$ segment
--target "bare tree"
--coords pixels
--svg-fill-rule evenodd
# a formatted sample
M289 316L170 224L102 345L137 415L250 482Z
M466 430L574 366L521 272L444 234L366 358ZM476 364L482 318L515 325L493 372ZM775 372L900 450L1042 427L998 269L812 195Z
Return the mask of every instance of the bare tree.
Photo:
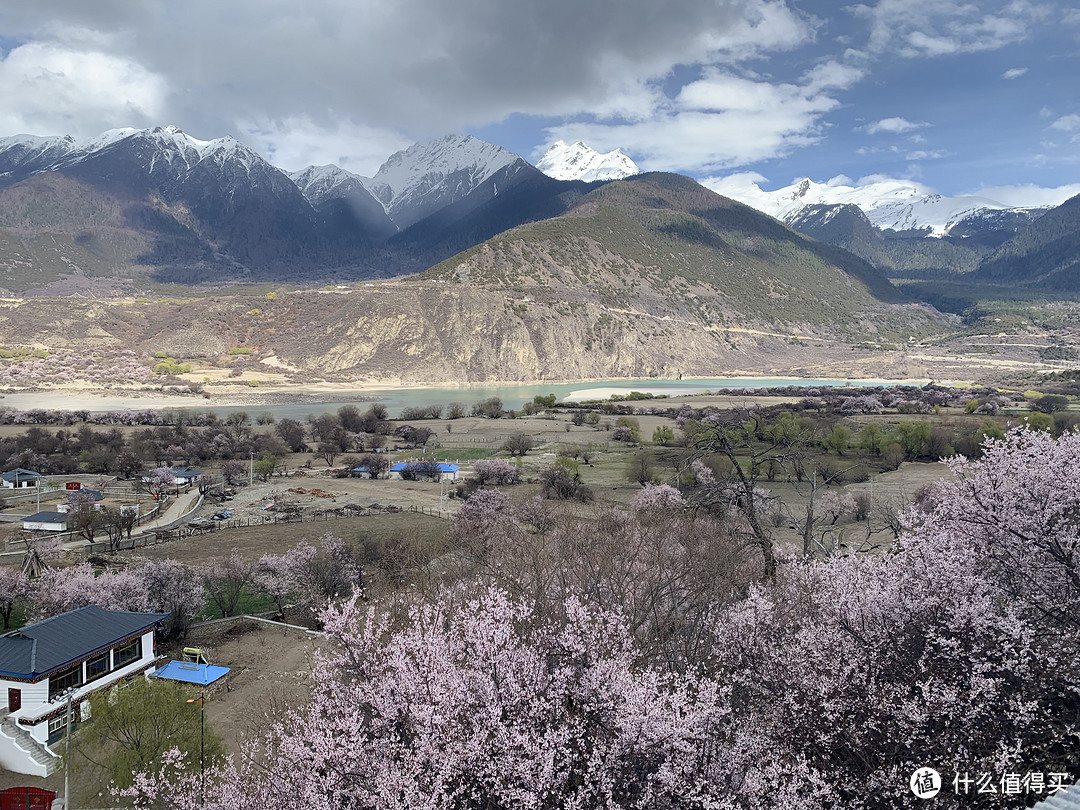
M253 581L256 568L254 564L247 562L235 549L228 558L216 560L203 569L202 580L206 593L215 606L219 609L225 618L236 614L243 591Z
M245 465L240 460L229 460L223 461L220 466L221 473L223 477L225 485L231 486L242 480L246 477L247 470Z
M329 466L333 466L336 459L340 452L340 447L337 443L331 442L321 442L318 446L318 457L323 460Z
M705 427L692 437L690 462L716 453L726 459L730 467L729 482L714 481L700 489L697 505L707 508L736 508L743 516L748 532L747 542L757 547L762 557L764 576L770 580L775 577L776 559L773 538L763 520L759 482L769 465L791 466L795 463L798 447L788 432L770 429L762 411L732 411L723 422Z
M101 513L94 508L98 499L85 490L76 490L67 493L68 518L67 523L69 529L83 535L88 541L92 542L97 531L104 526L104 521Z
M133 509L126 509L115 507L106 507L99 513L99 525L105 531L109 553L118 552L120 543L125 536L129 537L137 519L137 515Z
M512 456L525 456L527 452L535 447L535 441L532 436L522 433L517 433L507 438L502 448Z
M363 468L368 473L370 478L375 479L379 478L386 472L389 467L389 459L383 454L369 453L361 457L357 466Z

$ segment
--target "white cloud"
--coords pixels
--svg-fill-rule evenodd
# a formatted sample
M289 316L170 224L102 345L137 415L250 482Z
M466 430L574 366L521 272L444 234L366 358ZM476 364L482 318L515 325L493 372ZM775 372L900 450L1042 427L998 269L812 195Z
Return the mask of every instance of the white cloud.
M895 52L907 58L944 56L953 54L995 50L1026 39L1033 23L1046 19L1054 8L1048 4L1021 1L1008 3L996 13L987 13L980 8L980 4L969 0L880 0L874 5L861 4L850 6L848 10L869 23L868 51L878 54Z
M951 154L945 150L916 150L906 154L905 159L911 161L917 161L939 159L947 157Z
M276 121L240 122L240 130L244 140L263 155L274 165L289 171L296 171L310 165L334 164L355 174L369 177L374 175L382 164L391 154L412 144L413 140L391 130L373 128L347 121L335 120L321 124L305 116L298 116Z
M1075 133L1080 132L1080 115L1076 114L1072 114L1058 118L1049 126L1053 129L1069 133Z
M308 131L324 131L333 143L317 154L341 153L356 164L367 162L370 145L405 133L412 140L498 123L513 114L560 117L582 116L651 124L663 101L659 87L676 66L732 64L751 56L795 47L813 38L813 21L781 0L671 0L660 5L649 0L625 0L616 4L555 0L544 3L518 3L499 0L412 0L407 4L373 0L299 5L291 0L190 0L181 8L164 0L119 1L39 0L32 4L9 4L0 13L0 31L41 46L75 51L93 41L109 59L160 80L157 106L130 92L135 107L156 123L173 122L192 132L249 136L263 143L271 132L276 153L297 160ZM10 118L27 108L18 95L0 99ZM347 135L354 129L361 140L356 151L344 152Z
M812 74L809 85L777 84L734 76L716 71L707 71L703 78L685 85L675 98L657 109L649 120L631 124L596 122L576 122L548 128L549 139L571 142L581 139L602 152L621 146L644 170L673 170L705 172L747 164L786 154L795 148L815 143L820 134L822 115L840 105L837 100L817 90L822 78Z
M765 209L769 204L771 199L769 193L762 190L761 185L768 182L767 178L757 172L742 172L720 177L710 177L701 181L702 185L726 197L737 200L760 210Z
M881 133L900 134L911 132L929 126L928 122L913 122L900 117L891 117L882 119L867 125L862 129L868 134L872 135Z
M1012 80L1020 77L1026 74L1029 69L1025 67L1023 68L1013 68L1005 71L1000 77L1006 80Z
M723 28L715 30L708 44L714 55L729 55L726 61L737 60L766 52L793 48L809 40L813 33L810 22L802 15L792 11L784 0L741 0L727 5L740 11L730 24ZM628 9L620 8L620 13L627 13Z
M0 62L0 133L95 135L107 129L122 126L143 126L159 123L166 107L166 85L163 79L132 60L98 52L73 50L50 44L31 43L14 48Z
M1067 134L1071 143L1080 143L1080 114L1071 114L1057 118L1054 122L1050 124L1050 128Z
M1055 206L1080 193L1080 182L1056 187L1042 187L1030 184L995 186L985 186L970 192L971 196L980 196L989 198L1011 207L1036 207Z
M804 74L801 82L808 93L816 93L829 89L841 90L850 88L867 75L867 70L833 60L830 60L819 64Z

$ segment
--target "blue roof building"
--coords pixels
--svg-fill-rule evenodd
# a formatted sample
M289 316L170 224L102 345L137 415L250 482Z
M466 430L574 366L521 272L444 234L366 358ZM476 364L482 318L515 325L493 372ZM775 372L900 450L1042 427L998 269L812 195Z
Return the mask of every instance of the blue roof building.
M389 468L390 477L399 479L404 478L403 472L407 474L411 469L420 468L425 470L429 468L438 470L438 476L436 480L443 480L456 481L458 473L460 469L458 465L447 463L438 463L411 461L407 461L398 463Z

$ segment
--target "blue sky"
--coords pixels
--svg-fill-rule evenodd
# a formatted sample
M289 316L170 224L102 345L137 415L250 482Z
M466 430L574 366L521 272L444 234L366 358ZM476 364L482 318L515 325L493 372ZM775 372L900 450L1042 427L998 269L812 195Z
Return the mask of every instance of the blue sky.
M679 171L715 186L734 175L772 189L804 176L823 182L841 176L855 183L881 177L916 180L949 195L980 192L1010 204L1058 202L1080 190L1080 10L1068 3L1031 0L873 0L848 4L812 0L560 0L541 3L506 0L362 0L297 3L280 0L191 0L183 4L154 0L14 0L0 9L0 132L89 136L112 127L175 124L198 138L234 135L287 170L330 162L369 176L396 148L451 132L469 132L535 160L554 139L582 140L602 152L619 147L645 169Z

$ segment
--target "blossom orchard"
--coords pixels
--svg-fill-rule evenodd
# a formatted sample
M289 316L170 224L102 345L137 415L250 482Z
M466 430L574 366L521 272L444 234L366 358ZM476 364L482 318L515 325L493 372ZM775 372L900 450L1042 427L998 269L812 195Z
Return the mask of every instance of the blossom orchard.
M264 731L259 754L214 771L207 794L207 808L472 808L503 807L568 808L904 808L912 806L911 776L936 765L967 773L1080 775L1080 758L1071 742L1080 705L1080 554L1080 438L1017 430L986 444L982 460L949 462L957 476L907 516L895 549L881 556L839 556L823 560L781 557L768 577L758 555L738 556L740 527L696 513L668 492L649 492L633 512L610 511L595 523L589 538L603 553L572 555L562 538L581 525L565 519L522 524L498 493L475 495L452 532L486 552L492 565L432 596L364 608L354 599L323 614L333 645L315 664L312 699ZM189 781L171 779L165 770L141 776L131 796L138 807L197 808L200 798ZM705 568L693 544L707 530L711 545L732 543L704 589L691 587ZM529 564L499 564L495 532L508 532L518 558L530 551ZM981 807L1016 807L1014 793L981 794ZM648 631L634 604L648 606L658 618Z

